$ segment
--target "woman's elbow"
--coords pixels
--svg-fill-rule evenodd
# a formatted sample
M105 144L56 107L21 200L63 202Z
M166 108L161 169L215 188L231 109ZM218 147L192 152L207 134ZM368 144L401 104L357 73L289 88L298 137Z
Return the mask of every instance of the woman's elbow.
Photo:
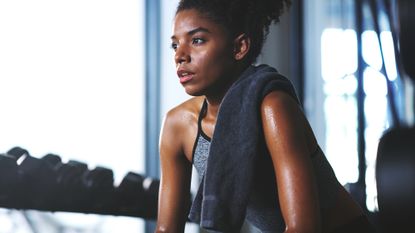
M157 225L154 233L180 233L184 232L184 229L179 230L177 229L173 229L169 227L158 225L158 227Z
M287 226L284 232L285 233L321 233L321 230L318 224L313 224L311 225L303 225L291 226Z
M165 227L156 227L156 229L154 233L167 233L172 231L168 231Z

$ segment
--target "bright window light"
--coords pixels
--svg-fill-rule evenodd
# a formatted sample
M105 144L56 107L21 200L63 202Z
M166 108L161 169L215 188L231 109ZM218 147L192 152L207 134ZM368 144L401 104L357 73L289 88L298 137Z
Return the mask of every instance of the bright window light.
M357 114L356 101L353 97L349 97L336 95L330 95L325 98L324 108L326 123L326 155L335 172L338 179L341 184L352 183L356 182L359 174L358 169L357 144Z
M370 66L375 69L379 71L381 70L382 65L382 61L378 39L378 37L375 31L371 30L367 30L362 33L362 53L364 61Z
M356 32L350 29L332 28L326 28L321 35L321 47L322 65L321 70L324 83L323 88L325 95L324 108L326 127L326 147L325 149L326 155L335 172L337 177L342 184L357 182L358 176L357 137L357 107L355 96L357 88L357 81L354 75L357 69L357 41Z
M354 30L347 29L345 30L337 28L328 28L323 31L321 38L321 52L322 74L323 80L328 81L334 79L342 78L347 75L352 74L356 71L357 67L357 45L356 34Z
M381 40L384 57L386 70L389 80L393 81L396 80L397 76L397 68L395 58L395 54L394 50L392 33L389 31L382 31L380 34L380 38Z
M41 157L47 153L54 153L61 156L65 162L70 159L77 160L87 163L91 169L98 165L113 169L117 185L128 171L144 173L144 1L87 0L58 1L54 0L20 0L16 1L0 1L0 154L15 146L20 146L28 150L34 157ZM143 222L132 218L129 224L115 222L116 217L105 217L106 223L114 221L118 232L140 232ZM64 224L76 226L83 225L74 218L72 223L67 218ZM111 232L101 229L87 232ZM106 228L113 229L106 224Z
M363 84L366 95L385 96L387 95L387 85L386 80L384 75L375 69L371 67L367 67L364 71L363 78L364 76L364 80Z

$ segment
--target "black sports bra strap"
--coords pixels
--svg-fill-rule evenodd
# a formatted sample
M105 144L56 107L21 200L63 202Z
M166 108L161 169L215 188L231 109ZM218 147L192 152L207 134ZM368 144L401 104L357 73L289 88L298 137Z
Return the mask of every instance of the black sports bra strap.
M200 132L202 128L201 126L202 120L206 114L207 109L208 105L207 107L207 101L208 100L204 99L202 107L199 113L198 120L198 131Z
M199 113L198 120L198 129L196 137L193 148L192 153L192 165L193 163L195 150L197 145L198 139L199 141L199 136L203 133L202 129L202 125L201 125L203 117L206 115L207 107L207 101L208 100L204 99L202 106Z

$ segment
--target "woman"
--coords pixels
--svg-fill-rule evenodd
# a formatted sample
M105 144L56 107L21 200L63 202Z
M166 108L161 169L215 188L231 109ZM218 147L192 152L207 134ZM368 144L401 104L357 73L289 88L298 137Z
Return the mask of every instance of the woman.
M325 158L301 109L291 83L269 66L252 66L260 52L270 23L278 20L285 7L290 4L288 0L181 0L175 16L172 40L178 77L186 92L193 97L168 112L163 127L160 140L161 178L157 227L157 232L183 232L185 223L189 219L200 224L205 229L222 232L239 232L243 223L247 222L263 232L368 232L369 225L361 209L338 182L330 166ZM190 185L192 165L196 167L202 182L190 209Z

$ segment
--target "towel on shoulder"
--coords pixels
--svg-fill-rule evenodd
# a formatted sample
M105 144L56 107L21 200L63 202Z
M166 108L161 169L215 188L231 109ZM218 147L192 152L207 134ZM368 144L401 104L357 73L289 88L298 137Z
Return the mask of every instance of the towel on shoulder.
M289 94L299 103L294 87L288 79L281 75L273 68L267 65L250 66L231 87L226 94L220 106L214 133L211 142L210 151L205 174L192 205L189 215L189 220L200 224L201 228L225 232L239 232L244 220L253 178L255 159L259 151L265 151L259 146L265 143L260 143L263 138L260 110L260 106L263 99L270 91L281 90Z

